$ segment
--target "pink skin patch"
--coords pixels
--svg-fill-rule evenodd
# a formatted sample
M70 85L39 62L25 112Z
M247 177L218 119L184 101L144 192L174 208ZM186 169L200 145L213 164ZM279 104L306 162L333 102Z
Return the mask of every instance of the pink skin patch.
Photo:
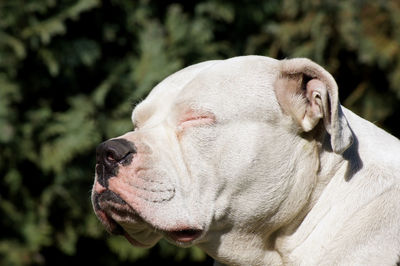
M95 183L94 190L97 194L100 194L106 190L106 188L102 186L99 182L96 181Z
M143 152L141 151L146 147L141 147L141 145L137 145L138 151L134 156L131 163L125 166L120 165L118 171L118 175L110 178L108 181L108 188L119 196L130 205L133 210L148 223L153 225L154 220L156 217L149 215L153 213L152 208L163 208L159 205L170 200L175 196L175 189L171 182L166 179L166 174L162 173L160 169L156 170L151 167L152 163L151 153L149 151Z
M206 112L195 111L191 109L184 113L182 117L179 121L178 126L182 128L183 129L187 127L202 125L211 125L215 123L215 117L212 113Z
M175 194L175 190L165 184L159 183L153 180L152 181L148 181L138 177L121 175L121 177L113 177L109 179L109 189L115 192L125 201L129 203L132 207L139 215L143 215L142 209L149 208L151 203L161 203L168 200L172 199Z
M214 115L212 113L208 112L195 111L195 110L190 109L184 113L178 123L177 132L177 137L180 138L184 132L185 129L198 126L207 125L211 125L215 123L216 119Z
M157 173L153 170L146 167L143 162L143 155L138 152L134 157L132 161L129 165L125 166L119 165L118 176L112 177L108 180L109 185L109 189L117 193L126 201L132 203L136 203L140 199L153 203L158 203L170 200L175 196L175 189L169 182L165 182L165 177L163 174ZM136 210L140 206L132 206ZM145 161L147 162L151 159Z

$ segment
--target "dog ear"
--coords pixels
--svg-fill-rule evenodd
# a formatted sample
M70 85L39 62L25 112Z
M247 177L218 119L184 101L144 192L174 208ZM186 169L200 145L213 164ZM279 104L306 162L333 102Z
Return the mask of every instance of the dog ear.
M341 154L352 144L353 138L352 132L344 115L338 97L338 90L336 82L330 74L320 66L310 60L303 58L295 58L281 61L281 65L280 74L275 84L275 90L276 96L281 107L286 114L291 115L304 132L312 131L322 118L326 131L330 134L332 150L336 153Z

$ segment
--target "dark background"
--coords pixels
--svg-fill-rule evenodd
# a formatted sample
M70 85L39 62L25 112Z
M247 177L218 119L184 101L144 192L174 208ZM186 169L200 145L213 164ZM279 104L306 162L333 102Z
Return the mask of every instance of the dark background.
M134 105L144 97L154 85L173 72L191 64L210 59L221 59L239 55L256 54L279 58L308 57L325 67L337 79L342 104L398 137L400 136L400 2L396 0L344 1L329 0L235 1L206 0L202 1L58 0L0 0L0 265L149 265L150 261L158 263L173 262L177 265L192 264L211 265L211 261L198 248L178 249L163 241L151 250L133 248L123 238L108 236L94 215L90 203L90 194L94 173L95 146L102 141L132 129L130 114Z

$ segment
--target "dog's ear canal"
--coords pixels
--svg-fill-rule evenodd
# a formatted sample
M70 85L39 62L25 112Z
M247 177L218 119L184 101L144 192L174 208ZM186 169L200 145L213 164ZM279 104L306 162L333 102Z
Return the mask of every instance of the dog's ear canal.
M281 107L285 113L293 117L303 131L306 132L313 130L318 123L322 120L326 130L330 134L331 146L333 151L339 154L343 153L352 143L353 139L353 135L346 118L343 113L338 97L338 90L336 82L330 74L319 65L307 59L301 58L282 60L280 74L275 83L275 90L276 96Z

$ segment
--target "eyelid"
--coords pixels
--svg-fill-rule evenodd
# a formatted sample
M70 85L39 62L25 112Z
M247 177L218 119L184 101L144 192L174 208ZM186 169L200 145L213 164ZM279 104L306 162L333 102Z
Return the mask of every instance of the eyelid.
M181 120L180 118L178 122L178 126L181 130L187 127L203 125L210 125L214 124L216 120L215 115L210 112L205 112L199 111L189 110L182 115Z
M192 116L186 117L183 119L179 121L179 124L195 122L196 121L200 121L205 123L206 124L213 124L215 121L215 117L214 117L207 115L195 115L197 116Z

